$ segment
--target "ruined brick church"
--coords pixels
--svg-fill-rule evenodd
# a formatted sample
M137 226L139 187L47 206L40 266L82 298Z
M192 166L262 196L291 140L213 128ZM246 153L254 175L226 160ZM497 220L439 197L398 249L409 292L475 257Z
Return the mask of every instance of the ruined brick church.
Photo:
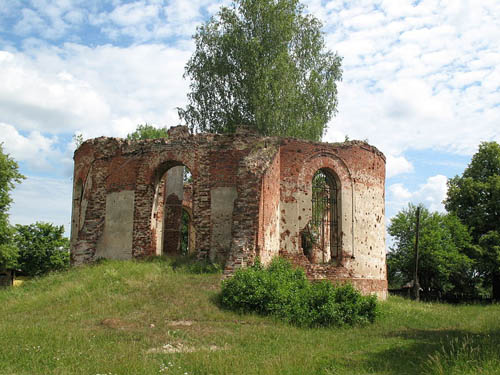
M185 126L170 128L168 138L137 141L103 137L87 140L75 152L71 239L71 257L73 264L91 262L100 258L126 259L165 254L196 253L198 257L212 260L223 265L226 274L231 274L235 269L252 264L258 256L264 264L280 254L304 269L309 278L351 282L364 293L376 293L381 299L387 296L385 244L385 216L384 211L385 159L382 153L365 142L322 143L288 138L262 137L242 127L234 135L191 134Z

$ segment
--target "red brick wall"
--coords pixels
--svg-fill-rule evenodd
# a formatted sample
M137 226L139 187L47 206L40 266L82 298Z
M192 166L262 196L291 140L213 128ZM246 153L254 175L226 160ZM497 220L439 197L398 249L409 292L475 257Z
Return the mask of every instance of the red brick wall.
M279 254L280 241L279 238L279 218L280 190L280 155L278 152L273 161L262 178L262 183L259 215L258 246L258 254L262 262L266 264L275 256Z
M156 188L165 172L171 167L177 165L185 165L190 169L193 179L191 191L193 223L195 229L197 251L200 257L206 257L209 253L211 233L210 214L210 192L212 188L223 186L236 186L238 194L233 210L232 244L233 254L228 254L230 268L233 264L246 264L255 257L256 239L258 224L261 177L267 167L268 158L260 156L260 138L253 135L239 136L205 135L184 135L178 136L174 135L170 139L148 140L137 142L102 137L85 142L75 153L75 187L78 180L82 181L86 205L84 222L81 229L72 234L72 257L75 264L94 260L97 242L102 234L106 205L106 195L113 191L134 190L133 244L131 256L138 257L156 254L157 245L153 209ZM83 207L82 202L76 201L79 208ZM159 208L156 216L161 216L162 212Z
M279 251L306 269L309 277L337 280L352 280L365 291L377 291L382 295L386 290L384 204L385 158L377 149L363 142L350 142L334 144L310 142L292 139L264 138L248 133L231 135L189 134L185 128L178 127L172 129L170 139L150 140L137 142L103 137L87 141L75 152L75 190L78 182L82 182L83 199L74 196L73 221L79 224L72 230L71 249L72 261L77 264L94 260L97 243L103 230L107 193L134 190L132 257L141 257L157 253L157 237L153 205L156 190L161 178L170 167L183 164L190 169L193 179L190 192L197 255L202 258L209 255L212 234L210 197L212 188L235 187L237 192L232 215L231 243L225 266L226 273L231 274L235 268L252 264L257 254L266 261ZM339 216L342 259L339 264L312 264L303 256L299 235L311 216L311 179L319 168L327 168L335 174L340 188Z

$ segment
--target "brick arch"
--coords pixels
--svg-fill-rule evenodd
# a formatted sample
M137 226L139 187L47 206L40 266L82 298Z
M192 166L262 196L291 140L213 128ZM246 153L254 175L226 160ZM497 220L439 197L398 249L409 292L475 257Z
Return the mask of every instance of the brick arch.
M156 163L147 166L148 168L148 172L147 174L149 177L147 182L150 184L155 184L159 182L159 181L170 168L178 166L183 166L187 167L190 171L194 181L196 178L194 168L194 161L193 161L186 157L174 157L170 157L170 155L161 155L156 161Z
M133 232L134 256L154 255L157 254L158 244L158 235L156 225L153 220L155 219L157 189L161 179L170 168L177 166L186 166L191 172L193 179L193 200L196 189L195 183L198 177L198 171L195 167L196 161L196 154L186 152L191 148L184 145L183 147L176 147L167 151L162 150L154 155L151 151L147 153L141 164L137 166L137 183L135 192L134 227Z
M351 187L353 182L351 173L347 165L343 159L332 153L323 151L312 155L304 160L302 167L299 174L298 183L300 189L306 189L315 173L320 169L329 169L335 176L340 187L347 183Z
M155 168L150 175L150 186L155 190L152 196L151 213L151 243L154 250L157 255L164 254L180 254L181 250L181 227L184 205L184 195L183 168L174 172L171 168L182 167L186 167L191 171L190 167L180 160L181 158L176 159L160 160L151 168ZM173 178L174 184L169 187L170 178ZM174 175L167 175L172 171ZM192 218L192 211L189 216ZM191 226L194 224L191 219ZM194 230L190 231L194 234ZM166 189L173 189L169 191Z

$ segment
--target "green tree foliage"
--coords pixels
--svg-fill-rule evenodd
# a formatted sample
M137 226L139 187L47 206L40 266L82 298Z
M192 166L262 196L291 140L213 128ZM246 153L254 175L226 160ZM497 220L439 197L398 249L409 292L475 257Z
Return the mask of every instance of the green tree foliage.
M77 150L83 143L84 141L83 135L80 133L75 133L72 138L75 144Z
M448 181L448 192L445 204L447 210L456 214L462 222L469 226L475 242L481 247L475 258L478 262L478 269L492 287L493 299L500 300L500 145L496 142L482 142L478 151L472 158L471 162L461 176L456 176Z
M300 326L336 326L360 324L374 322L377 315L376 296L363 296L349 284L341 286L335 286L327 281L312 283L308 281L302 269L294 269L289 262L281 258L275 258L266 269L258 263L254 266L238 270L233 277L223 282L220 301L224 307L240 312L255 312L262 315L271 315L290 323Z
M191 79L191 91L188 95L189 103L185 109L179 108L179 116L194 130L218 133L232 133L240 123L249 126L261 134L299 137L314 140L320 140L329 121L336 111L337 103L337 83L341 78L341 58L336 54L326 50L320 21L311 15L305 15L303 6L296 0L234 0L230 7L222 7L217 15L198 28L194 36L196 48L185 69L185 76Z
M8 210L12 201L10 196L10 192L14 187L14 183L20 183L25 177L19 173L17 164L9 155L4 153L2 144L0 144L0 268L14 268L17 264L17 249L12 241L13 230L10 225L8 219Z
M0 269L13 269L17 268L18 264L17 260L19 255L18 250L14 243L12 239L14 231L12 227L8 223L5 225L0 225Z
M63 236L64 232L64 227L46 223L36 222L38 223L27 225L16 225L16 232L14 236L15 243L19 250L19 259L18 261L20 269L26 274L30 276L39 276L51 271L56 271L65 269L69 267L69 240Z
M168 138L167 128L157 128L147 123L143 125L139 124L134 132L128 134L127 137L128 140L142 140L149 139Z
M421 296L425 298L462 299L475 297L479 293L478 276L475 272L473 260L468 256L474 250L467 227L454 215L431 212L421 205L419 241L419 281L423 291ZM408 208L402 210L392 219L387 231L394 238L394 245L390 247L387 257L389 283L391 287L400 287L413 279L415 266L414 248L415 242L416 206L409 203Z

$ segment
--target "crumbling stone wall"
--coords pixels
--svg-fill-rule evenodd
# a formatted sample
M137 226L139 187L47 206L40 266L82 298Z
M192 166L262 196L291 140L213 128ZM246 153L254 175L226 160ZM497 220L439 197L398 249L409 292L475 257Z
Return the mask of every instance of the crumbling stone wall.
M168 139L136 141L102 137L86 141L75 153L75 162L71 245L71 257L74 264L89 262L101 257L122 259L179 252L179 208L186 207L192 219L192 239L197 256L223 263L227 275L237 268L252 264L257 256L265 263L280 253L304 268L311 279L350 280L365 293L375 293L384 298L387 290L385 258L384 202L385 158L376 148L359 141L331 144L276 137L260 137L242 128L234 135L190 134L185 126L170 128ZM304 254L299 235L311 218L311 193L312 177L320 169L327 169L335 178L339 189L338 206L340 255L334 262L312 263ZM184 166L190 169L192 181L188 186L171 176Z
M279 255L280 243L280 224L279 226L280 214L280 153L277 152L269 167L263 177L262 182L259 216L258 247L257 253L264 264L269 262L274 257Z

